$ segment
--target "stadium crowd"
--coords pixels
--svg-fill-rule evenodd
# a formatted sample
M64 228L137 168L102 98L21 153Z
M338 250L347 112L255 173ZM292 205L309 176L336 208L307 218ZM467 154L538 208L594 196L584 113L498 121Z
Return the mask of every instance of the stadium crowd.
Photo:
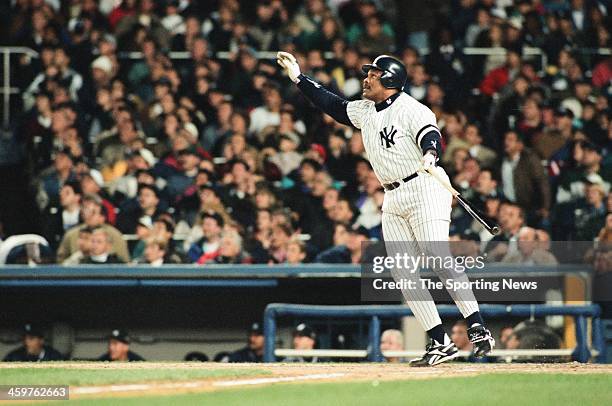
M339 124L313 107L281 73L274 60L277 49L295 53L303 72L347 99L361 98L362 65L383 52L401 58L410 76L404 91L434 110L446 145L441 161L458 189L504 229L495 240L547 241L551 240L612 241L612 156L610 18L606 2L587 0L479 0L430 1L306 0L213 1L175 0L15 0L10 8L9 43L37 50L38 58L21 57L11 76L22 90L23 115L14 120L14 135L22 147L40 215L40 231L51 247L41 261L69 264L147 263L156 266L169 263L245 263L360 262L362 241L382 238L380 210L384 193L367 160L359 131ZM487 242L490 238L460 206L453 207L451 233L456 238ZM505 51L483 55L468 55L467 47L487 47ZM542 54L525 52L535 46Z

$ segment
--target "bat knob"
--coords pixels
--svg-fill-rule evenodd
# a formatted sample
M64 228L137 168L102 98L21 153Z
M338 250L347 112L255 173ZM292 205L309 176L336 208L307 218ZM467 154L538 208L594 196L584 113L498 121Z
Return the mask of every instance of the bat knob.
M494 235L498 235L501 232L500 227L496 226L495 226L491 229L491 233Z

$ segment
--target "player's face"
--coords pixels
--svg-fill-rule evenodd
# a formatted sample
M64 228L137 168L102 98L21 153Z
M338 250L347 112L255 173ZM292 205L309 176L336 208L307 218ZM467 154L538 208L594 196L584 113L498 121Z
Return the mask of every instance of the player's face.
M312 338L308 337L298 336L294 336L293 340L294 348L294 349L303 350L309 350L314 348L315 341Z
M24 338L24 345L28 354L38 356L43 348L44 340L43 338L34 336L26 335Z
M129 350L129 345L118 340L110 339L108 346L108 350L110 357L110 359L114 361L118 361L127 359L127 354Z
M251 350L258 351L262 350L264 346L264 336L260 334L255 334L255 333L249 335L248 342L249 347Z
M375 69L370 69L366 77L363 82L363 87L362 96L367 99L376 101L380 99L382 94L385 89L381 84L380 79L382 72Z

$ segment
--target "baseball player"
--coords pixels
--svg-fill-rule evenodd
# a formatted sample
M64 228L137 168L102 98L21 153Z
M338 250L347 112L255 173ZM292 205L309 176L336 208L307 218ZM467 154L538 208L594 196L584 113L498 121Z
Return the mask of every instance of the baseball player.
M382 226L388 255L392 256L395 252L406 251L413 253L432 250L427 242L448 241L452 195L426 171L437 170L448 182L448 177L442 168L435 166L441 152L441 137L434 114L430 109L402 91L407 79L407 73L402 63L393 57L382 55L362 67L367 76L363 82L363 100L347 101L328 91L319 84L301 73L300 68L294 56L285 52L277 52L277 62L306 97L321 110L339 122L360 129L367 154L374 171L385 190L382 212ZM431 366L456 358L458 350L445 331L430 292L426 289L404 289L401 294L430 338L425 354L421 357L411 361L411 366ZM493 349L494 341L480 314L478 305L471 289L448 290L469 326L468 333L475 357L483 357ZM453 279L460 282L468 281L465 273L447 269L434 269L441 280ZM412 279L419 283L419 273L396 269L391 271L394 278ZM447 242L443 251L437 250L437 254L450 255Z

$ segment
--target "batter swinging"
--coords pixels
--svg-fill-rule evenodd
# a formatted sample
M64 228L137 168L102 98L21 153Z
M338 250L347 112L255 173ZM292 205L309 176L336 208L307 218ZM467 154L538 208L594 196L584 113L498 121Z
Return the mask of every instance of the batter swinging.
M432 242L448 242L452 196L439 182L423 171L435 170L448 181L448 177L442 168L435 166L441 152L441 137L434 114L430 109L402 91L407 79L407 73L402 63L393 57L382 55L369 64L363 66L363 70L367 75L363 82L363 100L347 101L328 91L302 73L294 56L285 52L277 52L277 62L308 99L324 112L343 124L353 126L361 130L364 144L369 160L375 173L385 190L385 195L382 210L382 227L388 256L406 252L450 256L447 244L441 245ZM419 322L429 335L430 341L423 356L411 361L411 366L432 366L455 358L459 351L444 330L433 299L428 289L405 289L402 294ZM480 314L478 304L471 289L448 290L468 324L468 336L473 345L474 356L483 357L493 349L494 341ZM443 282L450 279L460 282L469 281L465 273L449 269L434 269ZM419 280L419 274L397 269L391 272L395 279Z

